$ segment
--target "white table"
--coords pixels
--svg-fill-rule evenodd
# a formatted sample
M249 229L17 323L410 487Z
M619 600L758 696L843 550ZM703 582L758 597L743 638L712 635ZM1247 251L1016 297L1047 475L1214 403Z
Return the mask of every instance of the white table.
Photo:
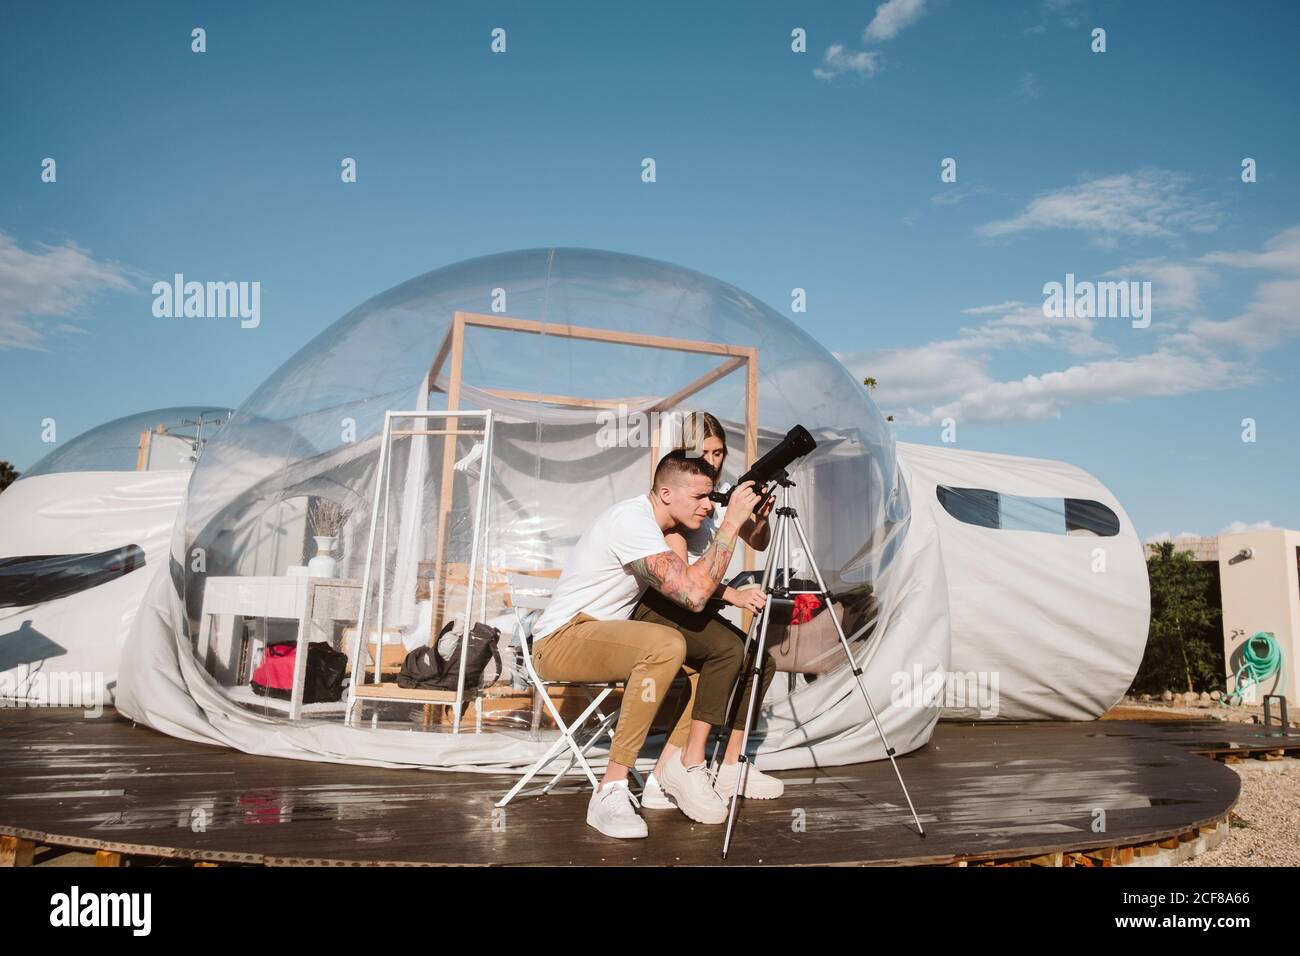
M293 685L289 701L259 696L255 703L285 712L293 720L305 713L302 699L308 644L312 638L331 640L334 621L358 621L362 583L358 580L291 576L236 576L232 577L211 577L206 580L195 653L207 669L222 685L240 689L249 682L241 667L242 643L235 640L237 618L276 618L296 620L298 625ZM346 698L336 703L306 705L306 712L346 711ZM263 642L255 639L246 660L251 664ZM328 631L320 625L322 620L331 622ZM244 700L247 695L236 694L237 699Z

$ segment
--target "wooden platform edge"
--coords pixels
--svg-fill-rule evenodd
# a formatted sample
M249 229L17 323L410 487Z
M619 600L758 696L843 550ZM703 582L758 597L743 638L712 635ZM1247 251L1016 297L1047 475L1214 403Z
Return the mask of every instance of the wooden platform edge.
M1225 815L1156 834L1141 843L1082 844L1036 853L1020 849L1004 854L917 856L895 859L804 864L811 867L924 866L942 867L1005 866L1088 867L1143 865L1166 865L1195 857L1217 846L1228 836L1229 816ZM36 850L45 847L97 852L97 865L121 866L125 856L180 861L209 866L219 864L276 867L314 867L353 868L362 867L447 868L509 866L514 864L486 864L391 860L349 860L250 853L195 850L62 835L0 825L0 868L31 866Z

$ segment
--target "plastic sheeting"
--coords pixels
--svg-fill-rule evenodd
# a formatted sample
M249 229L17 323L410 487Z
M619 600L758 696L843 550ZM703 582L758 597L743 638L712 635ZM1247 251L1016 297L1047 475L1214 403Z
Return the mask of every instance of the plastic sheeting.
M944 699L944 719L1094 719L1105 712L1126 693L1140 664L1146 644L1150 606L1144 551L1139 537L1119 503L1099 481L1081 469L1063 462L898 442L896 453L912 502L912 534L932 528L940 542L951 620L951 671ZM992 702L975 698L976 692L997 691Z
M32 556L47 556L43 565L63 569L57 579L72 593L49 592L47 600L0 608L0 681L7 696L75 707L95 703L101 692L112 700L120 654L155 569L166 566L171 537L189 477L189 472L81 472L29 476L10 485L0 497L0 558L27 558L22 564L30 569ZM112 553L120 549L143 557L142 563L120 573L104 574L103 562L96 568L69 571L66 555Z
M504 728L482 733L430 733L389 727L349 726L335 720L305 719L294 721L255 713L235 702L192 655L179 593L180 569L173 561L170 569L156 568L143 607L122 655L122 674L116 704L122 714L172 736L268 756L365 765L482 772L521 770L540 757L555 739L552 731L532 740L527 731ZM940 712L911 693L899 693L901 675L942 673L948 666L944 574L932 525L906 537L879 593L879 628L869 640L854 639L855 663L864 669L866 687L890 743L901 755L926 744ZM849 668L841 668L760 709L754 736L756 764L769 769L833 766L885 758L884 749ZM657 738L651 739L639 762L644 770L653 765ZM594 766L602 766L608 751L597 746L589 753Z
M43 475L81 471L135 471L139 463L141 432L151 432L145 471L190 471L202 446L229 416L231 409L212 406L174 406L132 414L97 426L58 446L23 473L19 481Z

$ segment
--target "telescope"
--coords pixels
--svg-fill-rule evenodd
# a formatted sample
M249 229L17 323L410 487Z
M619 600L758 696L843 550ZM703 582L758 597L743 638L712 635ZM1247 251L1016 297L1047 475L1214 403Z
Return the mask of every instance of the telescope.
M758 492L771 482L783 477L787 468L794 462L815 449L818 445L806 428L796 424L779 443L756 461L735 483L724 490L711 492L710 499L718 504L727 505L735 488L747 481L752 481Z

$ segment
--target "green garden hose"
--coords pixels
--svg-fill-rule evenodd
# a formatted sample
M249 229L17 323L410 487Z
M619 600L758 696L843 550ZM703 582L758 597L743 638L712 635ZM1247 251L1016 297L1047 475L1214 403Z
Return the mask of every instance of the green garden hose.
M1282 649L1272 632L1258 632L1243 646L1243 664L1235 676L1236 690L1222 698L1225 705L1235 698L1240 698L1243 692L1277 674L1281 674L1278 685L1272 693L1282 693L1285 688L1285 672L1281 671L1282 657ZM1255 647L1257 642L1264 646L1264 653L1258 653Z

